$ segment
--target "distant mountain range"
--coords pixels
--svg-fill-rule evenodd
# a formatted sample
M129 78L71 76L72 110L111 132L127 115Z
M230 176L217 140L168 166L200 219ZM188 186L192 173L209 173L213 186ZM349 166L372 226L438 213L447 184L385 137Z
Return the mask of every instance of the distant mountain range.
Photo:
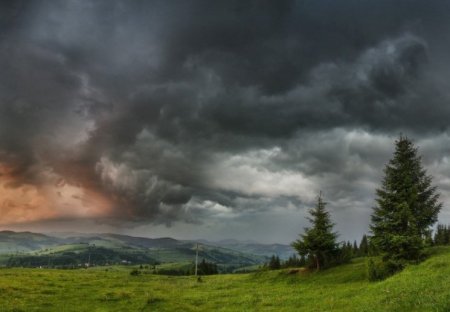
M249 241L241 241L233 239L227 239L223 240L211 242L206 240L201 240L207 244L211 244L213 245L231 249L238 251L249 253L256 255L264 256L269 257L273 255L278 255L282 259L286 259L297 253L290 245L278 244L263 244L255 242Z
M148 238L114 234L82 234L72 233L68 235L55 236L58 234L46 235L38 233L26 232L0 231L0 265L21 266L79 266L88 264L99 265L128 263L137 264L171 263L192 262L195 256L197 241L179 240L171 238ZM262 244L251 242L243 242L236 240L225 240L217 242L211 242L204 240L199 240L199 257L208 261L213 262L223 267L232 267L236 268L265 263L270 255L277 254L282 258L286 258L293 254L294 250L289 246L280 244Z

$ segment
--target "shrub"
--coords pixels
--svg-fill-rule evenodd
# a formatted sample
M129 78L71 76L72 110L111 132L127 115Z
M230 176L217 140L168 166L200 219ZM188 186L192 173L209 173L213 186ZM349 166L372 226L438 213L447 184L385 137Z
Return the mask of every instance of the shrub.
M399 262L395 262L390 260L387 261L375 260L371 257L367 262L367 274L369 281L378 281L383 280L391 276L397 272L402 270L404 268L404 264Z
M141 274L141 272L137 269L133 269L130 273L130 275L135 276L137 276Z

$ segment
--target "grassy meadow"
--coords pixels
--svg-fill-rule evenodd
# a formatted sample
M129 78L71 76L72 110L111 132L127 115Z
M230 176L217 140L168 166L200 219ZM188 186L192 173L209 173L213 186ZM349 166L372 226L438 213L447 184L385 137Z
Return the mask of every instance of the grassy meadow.
M317 273L311 273L301 270L294 273L291 269L240 274L228 274L202 277L202 282L198 282L193 276L181 277L155 275L143 273L136 276L130 275L131 267L101 267L73 270L0 268L0 311L450 311L450 248L441 247L430 250L432 254L426 261L418 265L410 266L400 273L381 282L368 282L366 276L366 266L365 259L355 259L351 264L340 266Z

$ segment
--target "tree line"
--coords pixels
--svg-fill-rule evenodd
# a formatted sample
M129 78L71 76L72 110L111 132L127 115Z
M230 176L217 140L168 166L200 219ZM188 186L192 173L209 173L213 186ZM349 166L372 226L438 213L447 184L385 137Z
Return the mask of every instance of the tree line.
M159 264L158 261L146 254L142 253L136 253L119 250L114 250L102 247L89 247L88 249L77 251L66 251L59 253L50 253L38 255L21 254L10 256L5 266L12 267L34 267L57 268L76 268L90 266L101 266L117 264Z
M352 259L358 257L363 257L377 254L374 246L370 244L366 234L364 234L361 240L358 245L356 239L352 244L350 241L338 243L336 247L337 251L336 255L340 255L340 258L334 263L347 263ZM303 254L298 256L294 254L285 260L280 259L278 255L272 255L268 262L264 264L263 268L274 269L286 268L301 267L305 266L310 267L314 267L315 261L312 255L306 254L308 255Z
M188 267L170 268L160 268L156 269L156 267L152 272L153 274L168 275L182 276L195 275L195 263L191 263ZM203 258L201 262L198 263L197 270L197 275L210 275L219 274L219 269L217 264L212 262L208 262Z
M369 236L364 236L359 246L354 242L337 243L337 232L333 231L334 224L331 220L330 214L326 209L326 205L320 192L314 208L309 210L311 227L306 228L296 241L291 244L303 258L308 267L318 270L335 265L347 262L354 256L375 255L380 256L378 262L370 261L368 266L369 276L373 279L383 278L400 270L410 263L418 263L425 258L424 248L428 245L435 244L449 244L449 228L442 225L438 226L434 239L432 239L432 227L437 221L438 214L442 207L436 187L432 185L432 177L427 174L421 163L421 157L417 154L417 149L407 137L401 136L395 143L395 151L393 157L384 168L384 176L380 186L376 191L376 204L372 211Z
M448 225L438 224L437 229L434 236L433 243L435 245L450 245L450 225Z

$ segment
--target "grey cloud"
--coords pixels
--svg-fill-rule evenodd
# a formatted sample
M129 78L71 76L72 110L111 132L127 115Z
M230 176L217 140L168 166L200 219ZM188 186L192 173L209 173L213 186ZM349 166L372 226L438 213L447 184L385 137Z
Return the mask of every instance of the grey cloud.
M444 35L449 33L449 5L440 1L302 1L134 1L14 1L1 3L0 62L0 161L16 165L25 180L38 183L39 170L49 167L72 183L85 185L114 198L114 216L128 220L170 224L174 221L198 222L200 215L207 219L228 209L237 213L293 204L304 208L318 190L324 189L339 207L369 205L372 189L377 182L394 137L401 131L427 142L427 148L436 149L433 135L447 133L450 95L444 82L450 74L439 65L448 63L449 48ZM296 182L289 187L268 189L268 183L289 183L294 177ZM295 195L293 185L305 187Z

